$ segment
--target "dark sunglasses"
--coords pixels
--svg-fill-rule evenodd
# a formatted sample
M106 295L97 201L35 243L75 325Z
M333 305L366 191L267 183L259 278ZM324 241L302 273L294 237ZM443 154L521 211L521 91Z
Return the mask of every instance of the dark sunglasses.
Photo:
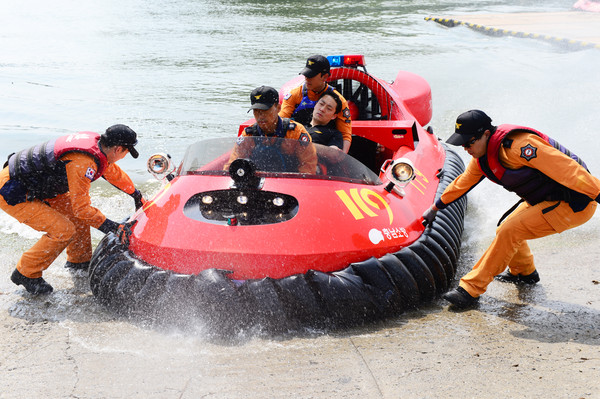
M473 144L481 138L482 137L475 137L466 143L461 146L465 149L466 149L470 148Z

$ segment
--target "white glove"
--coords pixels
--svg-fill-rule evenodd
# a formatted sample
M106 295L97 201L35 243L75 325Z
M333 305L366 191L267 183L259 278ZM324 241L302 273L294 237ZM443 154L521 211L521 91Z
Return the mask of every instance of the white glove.
M423 218L422 225L426 226L431 223L432 223L437 213L437 210L434 210L432 206L425 211L422 216Z

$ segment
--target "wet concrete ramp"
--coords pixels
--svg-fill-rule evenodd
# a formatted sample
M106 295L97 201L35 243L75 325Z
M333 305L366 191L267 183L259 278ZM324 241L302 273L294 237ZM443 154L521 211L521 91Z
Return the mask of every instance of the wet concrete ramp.
M525 13L457 15L442 17L428 17L424 19L439 23L447 27L465 26L488 35L497 36L511 36L543 40L572 49L593 48L600 49L600 13L594 13L573 11L565 12L551 12L541 13L537 12Z

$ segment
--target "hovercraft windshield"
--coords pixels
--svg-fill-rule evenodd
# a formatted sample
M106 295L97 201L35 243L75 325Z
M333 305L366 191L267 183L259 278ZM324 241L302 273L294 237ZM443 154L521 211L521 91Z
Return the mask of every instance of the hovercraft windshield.
M211 139L198 142L189 147L178 171L178 175L228 175L230 163L239 158L250 159L256 168L255 172L258 177L265 177L315 179L337 180L370 185L378 185L382 183L377 175L359 161L336 148L321 145L297 140L267 137L238 137L236 142L230 139Z

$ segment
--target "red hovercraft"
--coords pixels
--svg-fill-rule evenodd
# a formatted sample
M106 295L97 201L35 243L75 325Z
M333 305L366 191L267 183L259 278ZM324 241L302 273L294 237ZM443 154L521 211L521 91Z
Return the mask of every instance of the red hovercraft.
M235 140L213 139L190 145L178 169L172 168L167 155L153 154L148 163L151 173L165 177L165 187L132 216L137 222L127 243L110 233L97 245L88 274L93 295L103 304L119 312L179 323L200 320L217 333L234 333L250 328L279 333L309 329L347 328L397 315L446 291L455 274L466 205L466 197L437 213L435 221L424 229L421 216L446 186L465 169L459 156L441 143L430 128L423 128L431 119L431 92L427 81L412 73L400 71L392 84L367 74L363 56L329 56L332 67L330 82L349 102L353 116L353 140L349 155L325 146L282 139L248 138ZM312 151L318 164L316 174L298 173L297 159L280 151L283 146L302 146L301 151ZM228 171L224 168L234 147L250 143L253 155L232 161ZM282 87L281 93L303 81L301 76ZM252 123L251 119L240 126L240 130Z

